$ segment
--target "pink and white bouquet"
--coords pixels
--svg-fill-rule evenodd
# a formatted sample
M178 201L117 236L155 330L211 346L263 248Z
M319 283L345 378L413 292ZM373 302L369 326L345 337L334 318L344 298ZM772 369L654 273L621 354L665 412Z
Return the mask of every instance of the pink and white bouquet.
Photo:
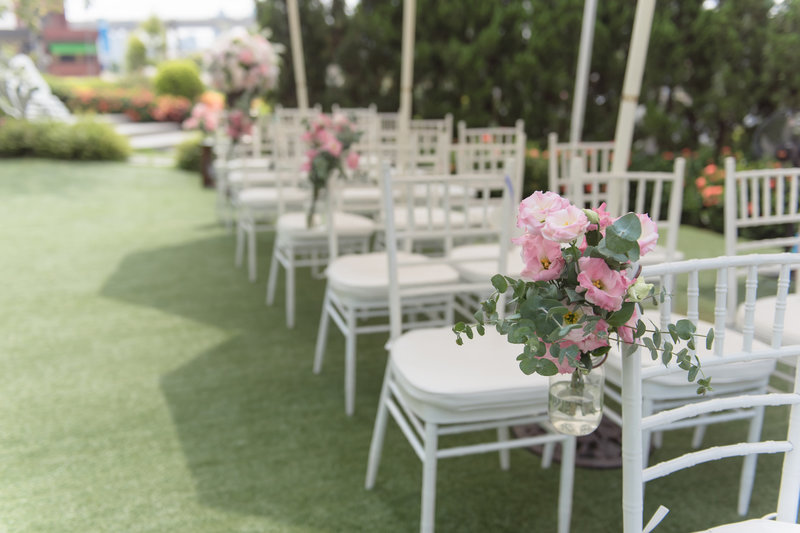
M459 344L463 343L462 334L472 339L474 329L483 336L485 324L491 324L512 343L523 345L518 359L525 374L587 373L605 360L613 341L640 344L650 350L653 359L660 358L666 364L674 358L679 366L688 372L689 381L694 381L699 371L699 360L692 356L696 336L694 323L683 319L662 332L653 324L651 328L641 319L639 302L654 297L654 287L640 278L639 259L654 249L658 238L657 226L647 214L629 213L614 219L606 210L604 204L594 209L580 209L556 193L538 191L520 203L517 224L525 233L513 241L520 246L524 267L520 279L499 275L492 277L495 293L483 303L475 316L478 325L471 326L461 322L453 327ZM504 316L497 312L498 299L509 291L512 313ZM710 389L710 378L697 379L699 393ZM713 331L709 331L706 342L709 346L713 340ZM677 350L680 342L685 342L686 347Z
M308 173L308 177L313 189L313 197L308 216L308 226L312 224L315 207L320 191L326 187L329 178L335 169L345 176L345 166L351 170L358 168L359 162L359 154L351 150L351 146L361 137L361 132L356 131L352 123L342 113L337 113L332 116L321 114L309 123L302 139L308 147L305 160L301 169Z
M276 86L280 69L278 50L263 35L250 33L244 30L234 30L220 38L211 49L206 58L207 67L210 74L212 87L224 94L227 109L226 126L228 135L235 141L251 131L253 124L249 114L251 102L254 98Z
M252 98L256 95L272 89L276 86L279 73L279 56L274 46L262 35L239 30L230 32L219 39L211 49L207 57L208 69L211 76L211 85L231 99L237 99L243 95L248 95ZM232 102L228 101L228 105L233 106Z

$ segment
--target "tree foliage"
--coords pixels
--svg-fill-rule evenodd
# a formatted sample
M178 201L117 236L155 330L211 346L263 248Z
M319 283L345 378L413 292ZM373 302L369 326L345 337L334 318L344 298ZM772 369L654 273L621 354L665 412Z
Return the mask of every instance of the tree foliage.
M714 4L698 1L658 0L640 101L647 112L635 132L638 140L654 151L697 147L702 141L717 147L746 147L757 121L780 107L800 107L800 0L720 0ZM414 115L422 117L440 117L449 112L471 125L509 125L523 117L529 137L541 144L551 130L566 138L569 127L584 0L509 0L497 3L478 0L418 0L413 98ZM344 106L363 106L374 102L380 110L391 111L398 109L403 1L399 0L361 0L350 14L341 1L299 0L310 101L327 105L335 101ZM598 5L583 137L587 140L607 140L613 137L636 4L625 0L608 0ZM258 1L259 20L287 50L278 93L279 101L288 106L296 105L285 0Z

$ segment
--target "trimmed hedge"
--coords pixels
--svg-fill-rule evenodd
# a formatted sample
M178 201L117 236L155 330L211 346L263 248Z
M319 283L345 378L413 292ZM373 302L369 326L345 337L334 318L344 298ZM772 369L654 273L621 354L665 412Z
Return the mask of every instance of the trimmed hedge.
M164 95L181 96L193 101L204 92L205 87L200 78L197 65L192 60L175 60L162 63L158 66L158 70L154 80L154 85L157 95Z
M56 122L31 122L13 119L7 119L0 122L0 158L23 157L37 157L53 159L72 160L121 161L127 159L131 150L126 138L118 134L108 124L84 120L71 124Z

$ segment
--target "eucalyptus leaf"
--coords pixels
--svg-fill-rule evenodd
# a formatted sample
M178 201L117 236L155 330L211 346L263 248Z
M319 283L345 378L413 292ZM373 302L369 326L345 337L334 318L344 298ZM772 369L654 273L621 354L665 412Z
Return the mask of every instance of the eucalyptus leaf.
M681 339L687 340L691 339L696 331L696 327L694 323L690 320L686 319L681 319L676 322L676 329Z
M605 321L612 327L617 327L625 325L632 317L635 309L635 302L625 302L619 310L612 313Z
M505 277L499 274L495 274L491 279L491 282L495 289L500 293L505 293L508 288L508 284Z

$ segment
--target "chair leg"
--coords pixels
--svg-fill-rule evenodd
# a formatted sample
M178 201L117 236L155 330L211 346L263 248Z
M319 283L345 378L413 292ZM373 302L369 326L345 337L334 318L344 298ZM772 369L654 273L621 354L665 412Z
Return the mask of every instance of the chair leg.
M273 250L267 284L266 299L266 304L271 306L274 302L277 282L279 264L278 255L278 246L277 242L273 246Z
M757 464L758 455L756 453L745 456L742 468L737 510L740 515L744 516L747 514L752 493ZM760 440L763 425L764 415L764 407L757 407L751 420L748 433L748 442L756 442Z
M319 374L321 370L326 346L327 342L328 328L330 318L329 313L330 297L327 288L326 289L322 309L315 350L315 354L313 366L313 371L315 374Z
M243 225L242 227L241 221L237 221L236 226L236 238L235 261L235 265L239 268L242 264L244 253L244 239L245 235Z
M704 424L696 426L694 430L691 444L694 449L698 449L702 444L707 427L708 426Z
M347 416L352 416L354 412L356 377L356 340L357 338L355 330L355 312L352 308L348 310L346 318L347 331L345 334L346 345L345 358L345 408Z
M642 468L648 467L647 466L649 462L649 457L651 437L653 432L650 430L644 430L642 437ZM642 406L642 416L643 418L652 414L654 408L652 399L644 399Z
M290 329L294 328L295 322L295 275L294 250L290 250L288 260L288 264L286 268L286 319L287 327Z
M445 324L451 324L455 323L455 296L450 296L447 300L446 304L445 317Z
M433 533L434 529L436 488L437 464L438 432L438 427L435 423L426 422L425 427L425 434L423 468L422 495L421 498L421 512L420 533Z
M546 443L543 447L541 466L544 470L551 466L554 453L555 443Z
M255 281L257 276L256 265L256 232L255 225L253 225L248 228L248 263L249 279L252 283Z
M574 476L574 466L576 446L576 437L569 437L562 441L562 456L559 487L558 516L558 533L569 533L570 527L573 492Z
M365 483L365 488L369 490L374 487L380 462L388 417L389 385L391 377L391 372L390 365L387 364L383 383L380 395L378 408L372 437L370 447L368 459L367 473Z
M500 464L502 470L509 470L510 466L510 451L508 448L499 450ZM498 442L507 442L510 437L509 426L505 426L497 428Z

